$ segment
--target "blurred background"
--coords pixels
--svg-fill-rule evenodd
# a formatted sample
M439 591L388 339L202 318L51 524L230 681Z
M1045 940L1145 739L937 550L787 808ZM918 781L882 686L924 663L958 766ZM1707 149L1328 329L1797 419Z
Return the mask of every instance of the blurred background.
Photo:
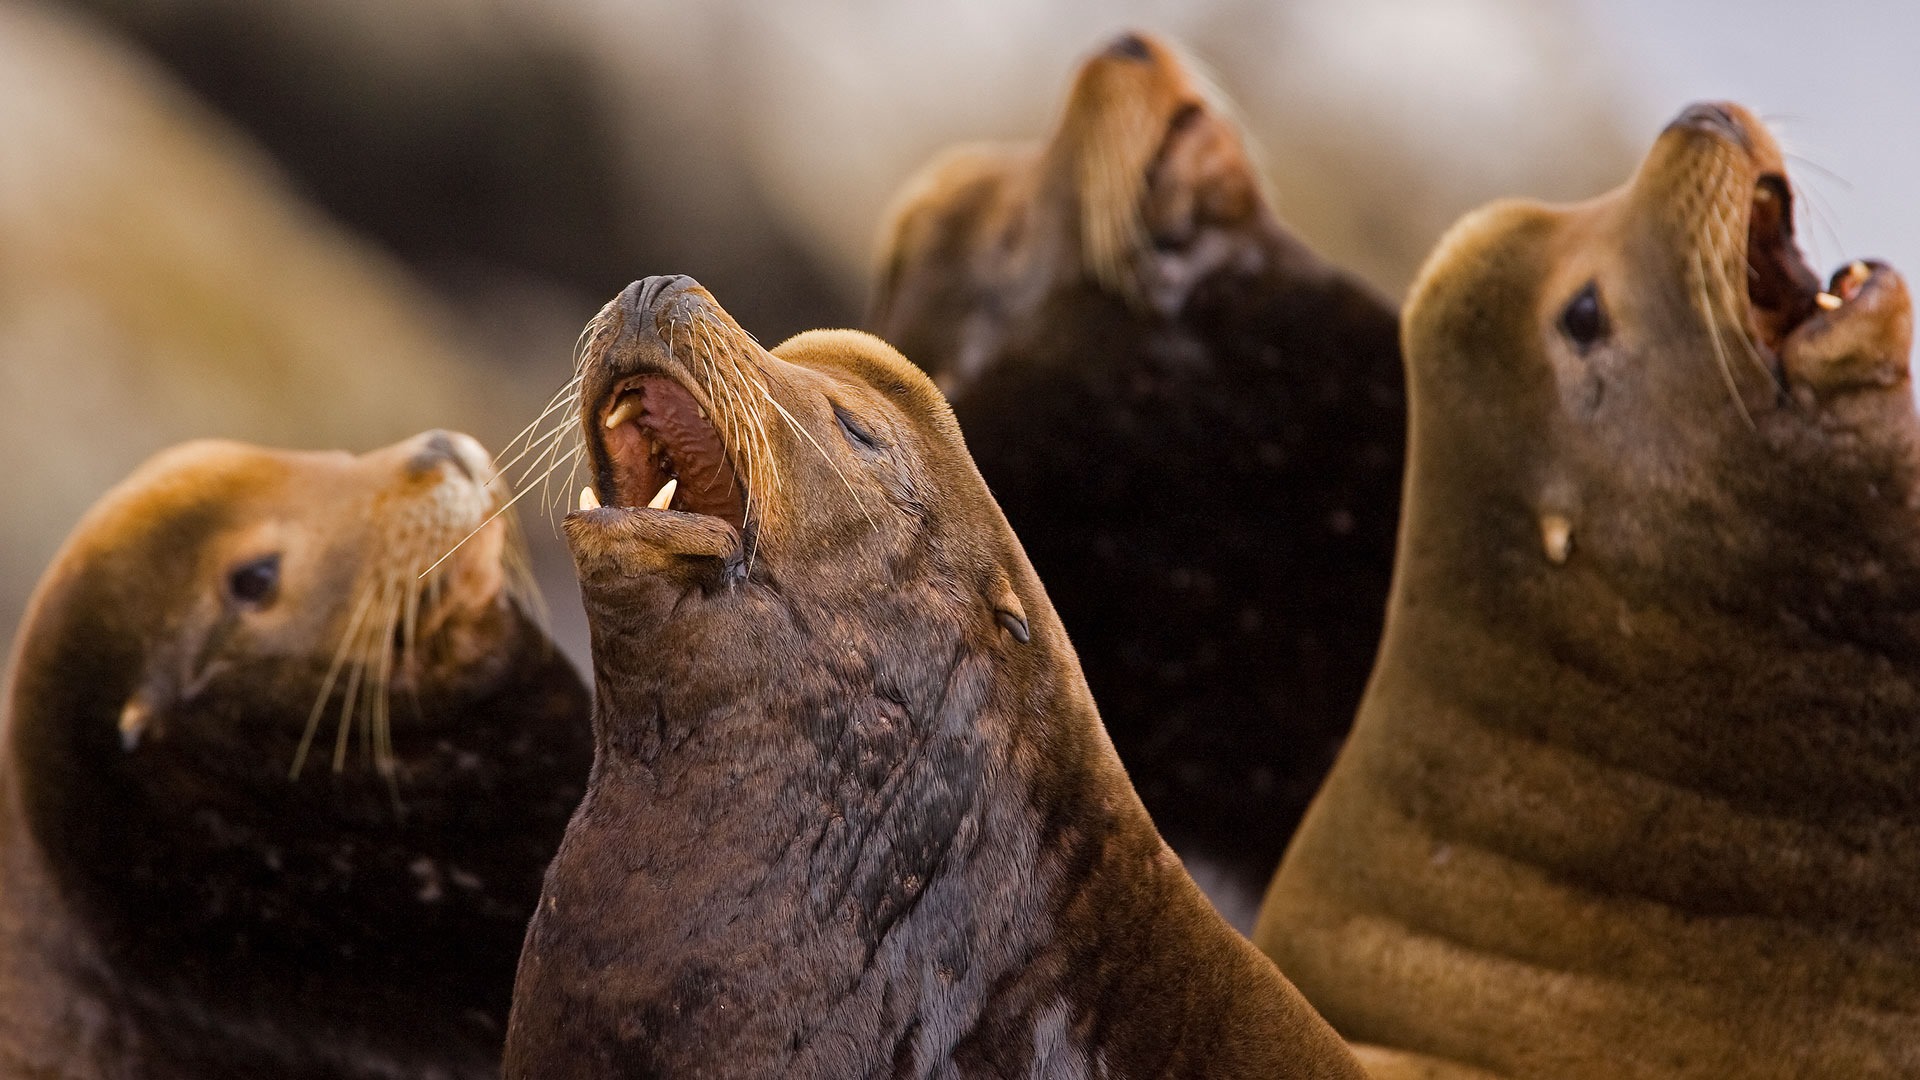
M592 0L0 0L0 558L0 643L8 640L33 583L84 508L152 451L185 438L216 434L282 446L369 449L430 426L458 427L499 450L569 374L570 350L584 321L633 277L690 272L768 345L804 327L860 323L874 235L895 188L936 150L956 140L1036 138L1047 129L1077 61L1128 25L1169 33L1208 63L1254 133L1283 218L1313 245L1398 297L1437 235L1461 212L1501 194L1580 199L1622 182L1666 119L1695 97L1733 97L1764 114L1795 156L1803 245L1818 271L1863 254L1920 266L1920 214L1901 190L1916 167L1915 10L1860 2L1835 12L1778 2L1673 4L1651 0L1273 0L893 2ZM566 558L544 514L526 515L561 640L578 659L586 641Z

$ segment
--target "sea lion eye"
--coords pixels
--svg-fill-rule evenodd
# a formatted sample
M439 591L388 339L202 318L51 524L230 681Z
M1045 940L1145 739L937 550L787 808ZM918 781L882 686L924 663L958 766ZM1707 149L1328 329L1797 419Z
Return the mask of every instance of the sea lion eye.
M1559 322L1562 332L1579 348L1583 350L1591 346L1606 336L1609 329L1608 321L1593 283L1589 282L1568 304L1562 313Z
M832 407L837 421L846 439L857 449L871 452L881 450L881 444L869 433L841 406L836 403Z
M244 604L261 607L271 602L277 594L280 577L281 554L275 553L246 562L230 571L227 580L227 588L233 599Z

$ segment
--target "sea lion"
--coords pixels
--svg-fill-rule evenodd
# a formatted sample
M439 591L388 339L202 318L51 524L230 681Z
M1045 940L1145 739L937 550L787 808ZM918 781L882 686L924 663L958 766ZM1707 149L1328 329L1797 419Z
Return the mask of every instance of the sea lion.
M1920 599L1920 438L1908 368L1913 313L1900 275L1880 263L1853 263L1823 289L1794 246L1791 185L1768 131L1737 105L1697 105L1670 123L1625 188L1574 207L1502 202L1467 216L1436 248L1409 301L1405 332L1412 411L1405 519L1382 652L1351 738L1273 882L1256 937L1344 1035L1398 1052L1408 1069L1455 1063L1510 1077L1893 1077L1920 1071Z
M1349 725L1373 659L1389 581L1403 451L1404 409L1396 311L1372 289L1317 257L1275 219L1231 114L1163 41L1128 33L1083 64L1058 127L1046 146L959 149L935 164L905 192L887 232L871 326L947 386L976 461L1058 603L1121 756L1150 812L1177 849L1223 862L1244 893L1244 924Z
M494 1077L516 960L544 866L582 789L591 754L585 689L509 588L504 519L494 519L493 465L473 440L432 431L372 454L297 453L205 440L160 453L102 499L81 522L41 581L16 643L0 757L0 1077L100 1078ZM423 581L426 567L468 533L473 535Z
M596 758L587 793L550 868L517 978L504 1073L509 1078L649 1076L1362 1076L1351 1055L1266 959L1216 915L1151 825L1108 742L1064 631L1017 541L971 463L948 406L927 377L878 339L855 331L813 331L764 352L698 284L683 276L634 282L590 326L580 387L581 422L594 482L565 522L593 635Z

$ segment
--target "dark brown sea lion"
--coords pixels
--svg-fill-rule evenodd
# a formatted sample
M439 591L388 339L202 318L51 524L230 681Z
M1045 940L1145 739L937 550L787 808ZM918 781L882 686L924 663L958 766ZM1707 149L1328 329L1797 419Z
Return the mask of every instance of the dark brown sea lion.
M949 409L934 385L890 347L858 331L808 332L767 354L690 278L652 278L629 287L591 327L580 397L594 486L566 522L594 638L596 760L590 786L551 868L520 967L504 1068L506 1077L1360 1076L1351 1055L1272 966L1215 914L1155 831L1107 741L1068 640L1020 546L971 463Z
M1901 277L1882 264L1853 264L1823 289L1794 246L1791 186L1769 132L1738 106L1702 105L1673 121L1627 187L1581 206L1499 203L1467 217L1438 246L1412 295L1405 324L1412 411L1406 518L1382 653L1351 739L1275 879L1256 937L1345 1035L1397 1050L1409 1076L1446 1060L1512 1077L1887 1077L1920 1075L1920 545L1920 432L1908 374L1913 313Z
M422 570L495 511L491 462L471 438L434 431L369 455L277 452L225 441L186 444L153 458L92 508L43 578L17 640L0 763L0 1077L102 1078L482 1077L496 1075L515 961L544 866L583 787L590 754L586 693L577 676L523 613L504 571L505 519L490 521L422 582Z
M1319 259L1274 218L1232 117L1163 42L1129 33L1084 63L1054 136L1045 146L961 149L933 165L905 194L884 241L883 267L871 325L947 386L977 463L1057 600L1116 745L1143 800L1176 849L1222 861L1241 885L1245 921L1348 727L1374 656L1391 568L1405 426L1396 312L1370 288Z

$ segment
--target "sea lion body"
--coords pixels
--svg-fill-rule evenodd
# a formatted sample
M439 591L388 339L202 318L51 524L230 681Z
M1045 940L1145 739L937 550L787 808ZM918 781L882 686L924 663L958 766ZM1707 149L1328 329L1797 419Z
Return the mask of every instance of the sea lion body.
M1351 738L1274 881L1255 936L1344 1035L1401 1054L1401 1068L1472 1066L1506 1077L1893 1077L1920 1073L1920 727L1920 438L1908 376L1912 310L1897 273L1865 263L1836 277L1827 294L1793 248L1789 189L1779 152L1763 127L1737 106L1694 106L1665 130L1633 181L1614 195L1571 207L1500 203L1467 217L1438 247L1409 302L1405 331L1412 407L1407 506L1383 650Z
M506 1077L723 1076L1360 1076L1351 1056L1275 970L1214 913L1151 826L1106 738L1060 622L968 457L950 412L933 384L888 346L860 332L808 332L766 354L689 278L638 281L605 309L589 335L581 403L595 487L566 521L593 634L597 753L593 779L551 869L523 954L507 1048Z
M583 784L590 754L585 691L572 669L524 614L504 579L503 520L480 527L494 507L491 464L473 440L436 431L369 455L278 452L222 441L186 444L155 457L94 506L43 578L16 644L0 763L0 1076L38 1078L477 1077L495 1075L516 954L543 870ZM473 538L422 582L426 566L469 531Z
M1244 890L1246 919L1348 727L1374 656L1392 563L1405 422L1396 312L1373 289L1317 258L1273 216L1228 108L1160 41L1129 33L1083 65L1058 128L1045 146L965 148L946 155L905 191L886 233L871 328L929 371L949 391L975 460L1057 601L1120 755L1156 823L1178 850L1223 864Z

